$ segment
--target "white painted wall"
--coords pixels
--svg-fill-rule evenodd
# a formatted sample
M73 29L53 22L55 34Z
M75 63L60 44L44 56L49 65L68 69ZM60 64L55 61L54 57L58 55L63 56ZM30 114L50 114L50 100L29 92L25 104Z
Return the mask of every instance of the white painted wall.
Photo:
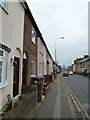
M45 66L44 75L46 75L46 48L44 46L44 60Z
M4 44L10 48L11 48L11 52L8 55L8 68L7 72L8 71L7 75L8 85L4 86L6 87L0 88L0 100L2 97L2 101L0 101L0 110L2 106L4 106L7 101L7 94L11 94L11 98L13 95L13 66L11 62L11 58L14 58L14 56L18 56L20 59L20 66L19 73L20 71L19 78L19 95L21 94L21 90L22 78L22 66L23 50L23 35L24 31L23 33L24 27L24 9L22 5L19 1L19 0L16 1L18 2L9 2L8 5L8 9L6 13L2 8L1 6L0 9L0 27L2 23L2 29L0 31L0 36L2 36L0 40L0 43ZM8 11L8 15L7 13Z
M2 44L2 11L0 7L0 39L1 37L0 41Z
M45 73L45 63L46 65L45 56L45 47L41 39L39 38L41 37L38 37L37 42L37 52L38 56L37 65L37 72L38 76L46 74ZM40 65L38 64L41 64L41 71L40 69ZM42 65L43 63L43 67Z
M49 56L49 73L50 75L53 71L53 63L51 62L53 62L51 58Z
M76 66L77 65L73 64L73 72L75 72Z

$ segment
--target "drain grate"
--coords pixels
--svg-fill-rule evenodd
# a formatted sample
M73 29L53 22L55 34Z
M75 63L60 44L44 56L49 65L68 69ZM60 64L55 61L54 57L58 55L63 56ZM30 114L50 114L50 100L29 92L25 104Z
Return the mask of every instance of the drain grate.
M76 119L79 120L90 120L90 118L86 117L84 113L83 114L83 110L82 112L75 112L74 114Z
M83 118L82 112L75 112L76 119L77 118Z

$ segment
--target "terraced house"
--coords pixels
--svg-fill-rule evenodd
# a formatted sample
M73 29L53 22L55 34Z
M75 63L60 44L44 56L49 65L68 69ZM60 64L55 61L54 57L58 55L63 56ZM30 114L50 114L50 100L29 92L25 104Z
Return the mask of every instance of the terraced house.
M84 57L76 59L75 61L74 59L74 64L72 65L73 67L73 72L79 74L84 74L84 72L86 72L88 74L89 73L90 61L90 57L88 55L84 55ZM85 71L85 70L86 70L87 71Z
M24 29L24 35L23 52L23 71L22 88L22 93L26 92L24 91L30 92L29 88L30 89L32 87L33 83L33 78L36 77L36 78L39 77L43 77L43 75L48 75L46 74L51 75L49 74L53 73L53 60L49 52L45 42L40 31L39 30L39 29L35 21L33 16L27 3L25 2L26 7L25 12ZM48 55L48 62L47 59L47 53ZM47 74L47 68L49 72ZM47 67L48 65L48 69Z
M45 42L42 36L40 37L38 37L37 46L38 44L37 48L38 47L37 51L38 53L38 57L37 64L38 66L37 65L38 69L37 70L38 76L49 75L51 75L53 72L53 60L51 56L49 51L48 50Z
M36 76L37 76L37 35L39 32L39 30L35 21L29 8L26 2L25 3L27 7L25 11L24 27L24 36L23 51L23 82L22 80L23 85L30 85L32 84L31 77Z
M40 31L29 8L28 3L22 0L17 0L17 2L10 2L7 0L3 0L3 2L0 2L0 27L1 25L0 34L1 37L0 42L0 111L2 111L2 109L7 103L10 98L12 101L12 106L16 102L21 94L27 94L28 91L30 95L31 91L32 86L34 86L33 79L35 77L44 76L46 81L50 81L52 79L53 71L53 64L54 62L52 57L48 49ZM38 98L34 99L37 100L37 99ZM9 95L9 99L8 97Z
M22 76L22 69L23 51L23 41L24 25L24 21L25 7L24 3L17 0L17 2L8 2L8 0L3 0L3 2L0 2L0 27L1 25L0 32L0 38L1 36L0 43L0 111L4 105L5 106L6 102L7 104L7 95L11 94L10 95L14 102L19 98L17 97L21 94Z

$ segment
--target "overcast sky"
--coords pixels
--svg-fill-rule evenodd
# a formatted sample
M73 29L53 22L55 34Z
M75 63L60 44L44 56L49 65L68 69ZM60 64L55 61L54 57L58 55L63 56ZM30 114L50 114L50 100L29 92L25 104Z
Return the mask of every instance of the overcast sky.
M55 58L55 38L56 40L57 60L61 65L71 65L76 57L81 57L85 54L88 54L88 0L27 0L28 3L31 11L38 26L41 32L47 46L54 60ZM63 35L64 39L60 39Z

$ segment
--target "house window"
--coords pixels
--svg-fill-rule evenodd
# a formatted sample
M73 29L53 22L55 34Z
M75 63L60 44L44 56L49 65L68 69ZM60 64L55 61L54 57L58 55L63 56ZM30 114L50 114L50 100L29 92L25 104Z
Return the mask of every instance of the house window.
M36 62L35 61L31 61L31 76L36 76Z
M36 33L33 27L32 30L32 41L35 45L36 43Z
M42 61L42 75L44 75L44 63Z
M7 82L7 59L8 55L7 51L0 49L0 87L3 87Z
M0 4L1 4L3 8L7 10L7 2L8 4L7 0L1 0Z
M0 84L2 81L2 66L3 64L2 63L4 62L0 61Z
M39 63L39 73L41 76L42 72L41 70L42 70L41 66L42 68L41 63Z

